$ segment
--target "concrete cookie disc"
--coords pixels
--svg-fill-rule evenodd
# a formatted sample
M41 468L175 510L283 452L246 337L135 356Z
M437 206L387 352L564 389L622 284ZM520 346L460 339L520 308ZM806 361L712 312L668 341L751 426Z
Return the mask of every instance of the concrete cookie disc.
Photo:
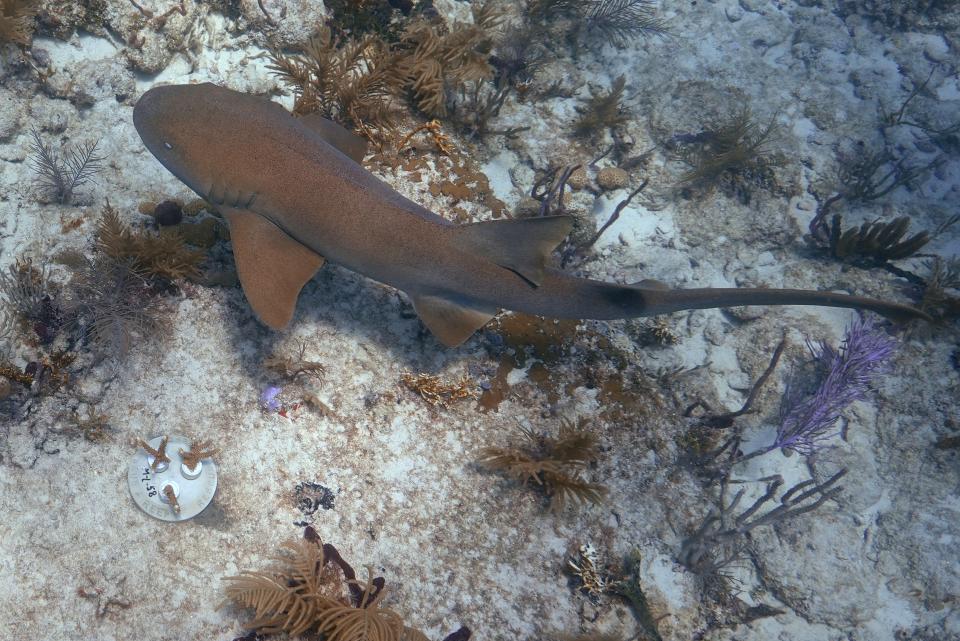
M183 462L180 450L189 451L191 443L189 439L178 435L170 435L165 452L170 459L170 463L161 463L155 470L151 467L154 457L141 448L132 459L128 471L128 483L133 501L146 513L158 519L168 521L185 521L197 515L213 500L217 486L217 466L211 458L203 459L197 468L189 469ZM164 439L161 435L151 439L148 443L154 449L158 448ZM176 501L176 508L167 496L172 492Z

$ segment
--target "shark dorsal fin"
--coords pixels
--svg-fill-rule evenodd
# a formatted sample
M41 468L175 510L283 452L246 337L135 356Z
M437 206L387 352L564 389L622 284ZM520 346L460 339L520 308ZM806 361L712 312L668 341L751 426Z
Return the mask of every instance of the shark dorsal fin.
M455 347L460 345L485 324L494 316L495 312L478 310L464 307L441 297L431 296L414 296L412 300L415 310L424 324L439 341L448 347Z
M221 206L221 211L228 222L238 275L246 297L257 316L263 323L274 329L280 329L286 326L292 317L299 293L303 286L324 263L325 259L292 238L270 221L253 212Z
M535 286L540 286L550 253L560 244L570 231L574 220L568 216L548 216L536 218L488 221L461 226L455 229L455 242L463 249L486 257L497 264L515 272Z
M298 118L298 121L317 133L321 138L359 164L365 156L367 148L367 140L319 114L315 113Z

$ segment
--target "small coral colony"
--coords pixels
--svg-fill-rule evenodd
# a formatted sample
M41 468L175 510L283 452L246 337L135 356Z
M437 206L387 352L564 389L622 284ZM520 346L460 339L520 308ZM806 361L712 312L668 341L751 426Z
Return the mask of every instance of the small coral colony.
M432 196L473 203L493 217L570 214L564 196L587 185L599 161L613 161L595 177L600 189L627 189L608 226L650 182L642 175L649 156L635 154L623 128L632 120L630 79L621 74L607 87L584 91L544 77L552 57L588 55L605 42L619 47L637 38L668 39L671 30L650 0L527 0L520 8L492 0L471 2L471 19L445 20L427 0L330 0L328 21L301 47L283 48L269 40L269 70L292 95L294 115L318 113L369 140L375 153L365 164L386 175L400 168L419 182L433 165L451 177L430 183ZM0 421L14 425L41 403L81 395L73 381L96 366L118 371L139 344L161 340L170 325L169 298L186 288L238 286L229 251L230 232L214 205L202 200L142 203L139 212L117 210L96 179L110 162L99 140L74 131L60 137L32 128L27 138L37 202L57 208L63 233L82 226L93 202L100 211L87 249L46 256L19 255L0 272ZM693 425L682 441L718 501L701 524L688 532L674 559L709 583L727 580L724 570L743 557L750 532L811 512L836 497L846 470L786 487L778 476L747 506L742 488L731 497L733 471L746 461L782 450L809 457L838 440L845 408L870 397L871 383L888 370L899 346L892 327L856 319L839 346L810 339L808 360L791 364L773 437L745 452L742 420L776 370L787 342L780 342L741 409L718 413L707 407L686 408ZM389 585L369 567L362 576L308 525L302 539L285 544L272 565L226 578L228 602L252 612L247 639L282 633L334 641L427 639L384 604ZM955 261L933 258L922 275L899 266L957 220L910 235L907 217L844 226L843 206L880 201L896 189L920 182L938 163L914 165L891 148L879 148L854 160L838 158L839 187L822 201L806 236L814 257L906 277L916 306L940 321L956 317L960 269ZM777 116L758 117L750 104L738 104L691 132L671 132L661 145L677 176L671 188L684 198L739 197L772 187L777 167L790 161L777 151ZM589 420L578 418L523 429L473 454L480 466L538 494L552 517L604 501L608 493L595 464L606 452ZM471 158L470 148L492 138L524 136L527 126L497 122L506 104L545 102L554 97L576 98L567 134L583 152L583 162L536 170L528 196L514 212L507 211ZM515 314L499 319L476 341L487 341L502 366L491 382L408 372L396 382L438 414L473 403L488 410L502 401L511 369L575 358L569 344L586 330ZM641 587L638 558L606 562L591 544L583 544L566 563L573 585L593 600L619 597L632 608L644 639L661 638ZM259 406L270 415L301 410L334 415L316 393L328 377L324 365L307 358L308 344L293 353L275 353L261 364L277 381L262 391ZM48 2L0 0L0 46L27 61L34 32L56 18ZM91 407L62 416L63 431L72 438L101 441L113 438L112 418ZM590 256L601 232L577 219L575 230L558 250L561 263L575 268ZM680 340L667 318L641 324L633 339L647 349L668 349ZM660 392L619 390L594 375L593 384L624 407L652 406ZM219 454L211 442L201 440L179 453L190 470ZM881 125L910 126L915 91ZM138 442L154 469L169 459L162 446ZM595 335L605 359L618 361L617 348ZM555 639L612 639L616 636L554 633ZM472 220L467 209L453 205L448 214L459 223ZM446 636L447 641L466 641L472 633L465 626ZM542 378L551 395L562 389L544 368ZM180 511L177 499L168 486L165 509ZM260 3L265 25L277 19ZM130 1L150 21L159 16Z

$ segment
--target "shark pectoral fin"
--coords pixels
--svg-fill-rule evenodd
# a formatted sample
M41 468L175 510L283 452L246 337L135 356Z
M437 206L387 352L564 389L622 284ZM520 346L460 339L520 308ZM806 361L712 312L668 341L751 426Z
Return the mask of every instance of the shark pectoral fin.
M454 230L455 241L461 248L486 257L497 264L515 272L535 286L540 286L550 253L559 245L571 230L574 219L568 216L548 216L537 218L489 221L460 226Z
M329 144L334 147L359 164L365 156L367 148L367 140L319 114L314 113L298 118L298 121L305 125L319 135Z
M252 212L224 206L221 211L228 222L238 275L247 299L259 319L273 329L280 329L286 326L292 317L299 293L303 286L324 263L325 259L292 238L270 221Z
M448 347L455 347L460 345L492 318L496 312L478 310L464 307L441 297L431 296L413 296L412 301L416 312L424 324L439 341Z

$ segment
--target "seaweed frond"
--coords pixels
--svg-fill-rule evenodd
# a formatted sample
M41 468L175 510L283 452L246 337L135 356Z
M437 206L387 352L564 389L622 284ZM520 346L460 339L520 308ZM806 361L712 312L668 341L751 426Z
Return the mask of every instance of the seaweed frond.
M67 430L68 432L80 435L87 441L97 443L101 443L109 440L112 432L109 415L95 412L91 409L86 416L82 416L74 411L69 417L71 425Z
M525 13L533 20L540 21L546 21L554 19L559 16L571 16L581 7L583 3L576 0L528 0Z
M586 481L581 477L581 473L597 456L596 437L585 429L586 423L582 421L575 426L571 421L563 420L557 438L539 435L528 429L521 428L525 442L523 446L497 447L487 447L481 450L478 462L492 469L499 470L525 484L532 482L541 488L550 500L550 510L556 512L562 511L569 503L600 503L606 495L606 489L603 485Z
M954 294L950 294L946 290L960 290L960 260L956 257L946 260L940 257L936 257L926 264L929 274L925 280L920 309L941 316L957 316L960 312L960 299Z
M910 187L918 179L942 164L945 159L941 156L937 156L925 165L908 164L908 156L897 157L887 148L877 151L860 148L851 153L841 156L837 172L843 198L850 202L869 202L883 197L902 186Z
M634 37L666 36L669 32L667 22L658 17L652 0L528 0L526 13L531 20L550 26L556 24L558 18L564 18L566 23L562 28L570 40L592 40L612 43L616 46L622 46Z
M87 142L73 148L68 155L62 157L49 143L45 143L36 129L31 129L32 141L30 147L32 167L37 175L36 181L44 195L52 201L69 205L77 194L77 190L93 180L94 175L102 169L102 161L106 158L96 154L100 141Z
M910 216L903 216L886 223L877 221L865 222L858 227L842 230L842 218L840 214L834 214L828 229L829 233L829 248L832 255L843 260L880 263L906 258L914 254L930 241L930 236L926 230L905 238L910 222Z
M68 314L83 336L91 341L98 355L120 360L128 356L137 340L144 338L147 334L160 329L161 325L157 312L157 304L150 283L138 273L132 260L113 260L102 258L90 261L75 274L70 286L70 296L66 306Z
M507 30L500 41L496 45L493 55L490 60L498 75L511 85L521 96L527 92L531 86L537 73L543 68L547 60L547 53L544 47L538 41L534 31L528 27L522 28L514 27Z
M766 125L756 121L750 108L743 107L693 138L691 142L679 148L679 157L692 168L681 176L680 182L688 185L709 186L715 184L726 174L742 172L752 167L756 168L772 161L769 146L776 131L776 125L773 117Z
M398 33L404 23L399 14L408 16L413 8L412 0L325 0L325 5L330 16L328 23L335 26L337 33L347 33L355 35L374 35L387 41L394 41L399 37Z
M11 42L26 46L30 45L34 17L37 11L36 0L0 0L0 43Z
M575 107L580 115L573 125L573 131L576 136L583 137L595 137L606 129L614 129L625 124L629 119L629 113L622 103L624 96L625 82L625 76L621 75L613 83L609 91L605 92L592 92L592 97L586 101L586 105Z
M16 331L17 321L13 314L9 313L6 309L0 307L0 345L11 341Z
M273 371L282 377L293 380L302 375L315 379L318 383L322 383L325 377L326 371L323 364L305 359L306 343L300 341L297 356L292 357L273 355L267 358L263 362L264 367Z
M46 268L36 268L30 258L17 260L4 271L0 271L0 298L5 304L5 336L12 336L14 323L18 323L22 329L33 332L42 343L48 343L52 341L62 324L62 312L60 298L60 289L51 282Z
M145 231L136 231L121 222L118 212L107 202L102 211L102 216L96 232L97 251L116 262L125 264L132 272L146 279L158 279L175 280L179 278L194 278L199 276L199 266L204 257L202 253L187 247L182 238L176 233L157 234Z
M661 36L666 34L667 30L666 22L657 16L651 0L594 0L587 3L586 13L583 22L583 29L589 34L607 39L617 46L623 46L632 38L640 36Z

